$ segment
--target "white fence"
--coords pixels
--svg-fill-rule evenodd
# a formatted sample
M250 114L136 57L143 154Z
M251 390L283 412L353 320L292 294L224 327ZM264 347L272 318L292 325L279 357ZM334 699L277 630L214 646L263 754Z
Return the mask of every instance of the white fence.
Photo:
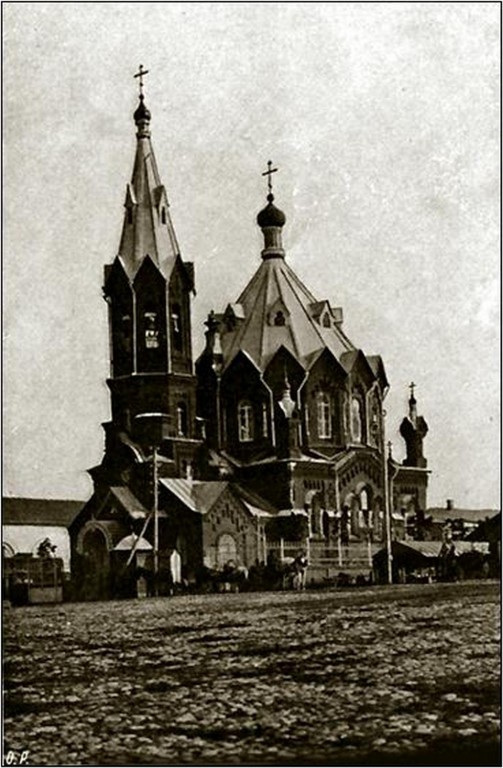
M378 543L374 544L366 542L350 542L346 544L339 543L334 546L332 542L329 546L324 541L315 541L306 539L302 541L289 541L285 540L275 541L268 541L266 545L268 555L273 552L281 559L298 556L302 553L305 553L311 568L335 568L351 570L362 570L367 571L372 568L372 557L383 544Z

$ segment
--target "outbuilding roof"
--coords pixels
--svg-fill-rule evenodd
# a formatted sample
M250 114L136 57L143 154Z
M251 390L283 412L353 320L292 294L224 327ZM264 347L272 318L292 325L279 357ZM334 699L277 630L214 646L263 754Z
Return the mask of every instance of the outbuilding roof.
M6 525L46 525L59 526L67 528L85 505L85 501L71 500L25 498L15 497L2 497L2 523Z
M421 557L433 560L439 558L442 551L446 552L449 547L454 546L454 554L458 556L473 551L485 554L489 553L489 546L488 542L475 542L462 540L458 540L446 543L442 541L426 541L398 540L392 542L392 552L394 557ZM386 549L382 548L373 556L379 559L385 555Z
M229 488L234 495L238 497L252 515L261 516L270 516L276 512L275 508L268 502L257 495L237 484L229 481L194 481L177 478L164 478L159 481L162 486L172 493L191 511L202 514L207 514L224 491Z
M432 507L426 510L426 517L431 517L434 522L446 522L449 520L463 520L467 522L478 523L494 516L498 513L498 510L492 509L462 509L455 508L449 509L445 507Z
M110 489L111 494L120 504L133 518L138 519L145 518L148 513L148 511L134 495L127 486L112 486Z

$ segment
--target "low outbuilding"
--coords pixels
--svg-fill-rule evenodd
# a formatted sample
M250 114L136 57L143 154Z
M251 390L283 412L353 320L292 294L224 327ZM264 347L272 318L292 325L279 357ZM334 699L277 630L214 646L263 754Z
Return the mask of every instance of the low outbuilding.
M407 541L392 541L392 570L394 583L430 582L438 580L456 580L466 578L480 578L488 576L489 543L470 541ZM373 557L374 576L377 583L387 583L387 549L382 547Z

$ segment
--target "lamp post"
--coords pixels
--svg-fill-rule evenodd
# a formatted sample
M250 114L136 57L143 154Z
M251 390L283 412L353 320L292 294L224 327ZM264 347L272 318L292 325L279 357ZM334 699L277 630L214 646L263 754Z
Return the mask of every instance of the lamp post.
M159 571L159 527L158 504L158 489L157 466L157 448L154 444L153 449L153 482L154 486L153 490L154 502L153 506L154 520L154 596L157 597L159 593L159 581L158 577Z
M158 504L159 500L158 495L158 449L164 439L170 437L172 430L171 417L166 414L160 413L142 413L135 416L135 431L140 443L146 446L152 446L153 475L153 506L154 540L153 552L154 558L154 596L158 597L159 591L159 511Z
M388 584L393 584L392 561L391 524L390 502L389 493L388 460L385 447L385 424L386 410L382 408L382 441L383 463L384 502L385 524L385 541L386 551L387 573L387 580Z

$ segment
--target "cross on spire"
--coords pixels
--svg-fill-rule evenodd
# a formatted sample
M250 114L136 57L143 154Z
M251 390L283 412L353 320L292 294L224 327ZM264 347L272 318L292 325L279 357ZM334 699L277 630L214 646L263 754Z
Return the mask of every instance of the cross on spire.
M278 171L278 168L272 168L273 163L269 160L267 164L268 166L268 170L262 173L262 176L268 176L268 190L269 194L272 194L272 187L271 176L273 173Z
M411 399L414 398L414 390L416 386L414 382L411 382L409 386L409 388L411 392Z
M149 71L144 69L142 64L139 65L139 70L134 76L134 78L139 78L139 94L140 98L143 98L143 76L147 74L148 74Z

